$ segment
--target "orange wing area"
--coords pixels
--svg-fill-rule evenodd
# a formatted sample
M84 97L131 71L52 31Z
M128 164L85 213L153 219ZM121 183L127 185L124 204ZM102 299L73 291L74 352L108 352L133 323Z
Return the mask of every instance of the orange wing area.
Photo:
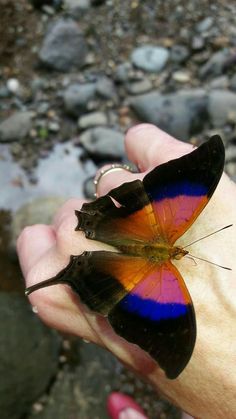
M99 198L94 202L83 204L81 211L75 211L78 218L78 225L75 230L80 230L85 232L86 237L92 239L106 243L116 247L123 245L133 244L141 242L152 242L162 237L161 229L155 217L154 210L144 189L143 184L139 179L137 181L126 183L110 191L108 195Z
M130 239L140 241L151 242L161 236L161 232L160 227L157 223L153 208L150 203L143 208L131 214L124 218L117 218L113 220L109 220L103 226L107 232L109 228L109 236L114 240L112 241L117 241L119 236L119 243L122 239L126 240Z
M170 244L174 244L176 240L184 234L184 233L193 223L206 205L209 200L208 196L188 196L180 195L173 198L166 198L160 201L154 201L152 204L157 222L160 227L162 234Z

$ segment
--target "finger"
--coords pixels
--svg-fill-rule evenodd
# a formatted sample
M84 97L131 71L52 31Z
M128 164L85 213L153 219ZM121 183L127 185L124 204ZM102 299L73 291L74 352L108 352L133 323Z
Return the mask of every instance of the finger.
M106 172L99 178L99 173L98 176L99 180L96 186L96 193L97 197L102 196L106 194L112 189L115 187L117 187L126 182L130 182L134 180L139 178L142 179L143 175L139 173L132 173L127 170L121 168L117 169L112 169L111 167L111 170ZM99 172L107 170L110 166L106 165L101 168Z
M177 140L155 126L150 124L140 124L128 130L125 139L126 150L129 158L139 169L143 173L139 174L130 173L125 170L113 171L112 170L101 177L97 186L97 195L101 196L109 192L113 188L118 186L125 182L129 182L138 178L142 179L146 171L158 165L170 160L186 154L192 151L192 147L191 145ZM102 170L106 169L107 166L103 166Z
M49 326L67 333L71 333L83 337L84 339L103 345L97 334L91 328L84 314L84 309L77 295L73 293L69 286L59 284L54 286L43 288L36 291L29 295L30 302L33 306L42 320ZM59 256L55 246L54 246L30 269L26 277L26 283L28 287L56 275L63 268L68 264L68 259Z
M154 125L148 124L140 124L128 130L125 139L125 145L127 154L130 160L137 165L141 172L148 170L151 168L173 159L191 152L193 147L189 144L177 140Z
M36 225L24 228L18 239L17 244L17 249L20 263L22 271L24 276L26 276L28 272L35 263L55 244L55 233L54 229L50 226L44 225Z
M58 212L55 217L54 222L54 228L56 236L57 249L58 253L64 256L77 255L81 254L85 251L95 251L104 249L105 250L110 250L109 246L86 238L84 232L82 231L75 230L78 224L78 219L75 214L75 210L80 210L84 201L79 199L71 199L64 204Z

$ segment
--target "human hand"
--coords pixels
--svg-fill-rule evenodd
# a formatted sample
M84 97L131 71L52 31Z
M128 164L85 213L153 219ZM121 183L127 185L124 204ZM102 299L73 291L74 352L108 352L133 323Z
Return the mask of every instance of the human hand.
M31 303L37 307L39 315L49 326L74 334L105 347L115 354L124 363L144 376L170 400L192 415L202 418L215 418L236 417L236 405L235 401L236 381L235 371L236 359L236 326L235 319L236 309L234 271L225 271L204 262L197 262L196 266L187 257L176 262L190 292L195 308L197 323L197 341L190 363L176 380L168 380L163 372L149 356L135 346L126 342L115 334L105 318L90 312L80 302L78 298L65 284L39 290L30 296ZM71 254L80 254L85 250L101 250L101 244L85 238L82 232L74 230L78 222L73 210L80 209L83 201L74 199L67 202L56 215L53 226L38 225L26 228L19 237L18 249L21 266L28 286L52 277L67 265ZM179 142L152 125L143 124L129 130L126 136L126 148L129 159L135 163L141 171L139 175L120 171L116 173L111 173L101 178L98 187L98 196L104 195L112 188L128 181L143 177L151 168L192 151L191 145ZM224 174L214 195L205 209L185 235L179 240L179 244L187 244L230 223L236 224L236 185ZM197 243L192 247L195 255L234 269L234 259L236 252L236 236L233 228Z

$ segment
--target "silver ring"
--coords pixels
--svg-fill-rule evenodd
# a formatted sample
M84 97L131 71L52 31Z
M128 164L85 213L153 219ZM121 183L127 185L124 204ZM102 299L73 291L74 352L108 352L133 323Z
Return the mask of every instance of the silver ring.
M123 164L116 163L112 164L108 167L99 171L98 172L95 177L93 182L95 186L95 191L94 195L96 199L98 197L97 192L98 185L101 178L111 172L117 172L115 171L125 170L131 173L136 173L136 170L135 170L130 166L126 164Z

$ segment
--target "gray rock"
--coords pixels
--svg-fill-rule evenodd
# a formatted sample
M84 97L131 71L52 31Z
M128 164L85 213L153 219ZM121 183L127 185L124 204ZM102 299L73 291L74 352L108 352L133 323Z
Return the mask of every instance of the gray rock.
M225 157L226 163L233 161L235 162L236 160L236 149L235 145L230 145L230 146L226 148L225 153ZM236 170L236 167L235 168Z
M170 53L170 59L174 62L178 63L182 63L186 61L188 58L190 54L189 50L188 49L185 45L181 45L177 44L172 46Z
M36 415L32 414L29 419L50 419L54 418L61 419L108 419L106 405L106 401L109 394L117 385L117 379L114 371L119 369L119 362L108 352L92 344L87 344L80 342L78 346L79 348L77 356L80 362L79 366L73 365L71 369L67 364L60 372L53 386L49 395L48 401L43 411Z
M78 123L78 127L81 129L85 129L101 125L107 125L108 123L108 119L106 114L102 112L91 112L91 113L83 115L79 118Z
M205 45L205 40L202 36L198 35L194 35L196 36L193 36L191 46L194 51L198 51L203 49Z
M89 9L91 5L91 1L89 0L64 0L64 8L70 10L73 14L77 14L77 12L83 11Z
M72 115L77 117L89 110L89 103L95 99L96 95L96 83L88 83L84 84L73 84L68 87L65 91L63 95L64 103L66 111Z
M46 390L50 381L56 372L58 359L59 345L60 341L55 332L44 326L33 312L26 299L13 293L11 294L0 292L0 299L0 373L1 377L0 384L0 405L1 419L15 419L22 418L26 413L30 406L40 394Z
M96 84L96 92L98 96L104 99L116 99L116 92L115 87L113 82L110 78L106 77L103 77L99 79Z
M188 83L190 80L190 74L186 71L178 70L180 71L177 71L173 72L172 76L173 80L179 83Z
M231 78L230 83L230 88L234 91L236 91L236 74Z
M20 93L21 87L19 80L15 78L10 78L9 80L8 78L6 85L10 93L15 94L16 94L16 95Z
M190 136L202 130L207 119L207 96L204 90L197 89L193 89L191 90L186 90L171 94L167 94L163 95L157 92L141 95L130 101L130 105L137 115L142 121L155 124L172 135L182 140L188 140Z
M209 30L212 26L214 22L213 17L211 16L209 16L205 18L198 23L196 27L196 30L201 33L201 32L205 32Z
M124 150L124 136L120 132L107 128L97 127L99 128L93 128L86 131L82 134L79 139L79 143L86 149L88 153L94 156L101 158L108 158L121 159L124 155L125 151Z
M48 124L48 130L53 133L57 133L60 129L60 126L58 122L54 121L50 121Z
M228 59L229 55L229 51L226 49L224 49L219 51L212 55L208 61L200 68L199 74L202 79L203 79L210 76L216 77L221 75L224 71L224 67L227 59Z
M125 87L126 89L129 94L138 95L146 92L151 90L152 88L152 84L150 80L148 79L142 79L144 80L127 83L126 82Z
M83 190L85 198L92 199L94 199L96 190L95 189L94 180L94 176L87 179L86 180L83 185Z
M37 107L37 114L40 115L46 115L48 111L50 108L50 103L48 102L42 101L44 102L40 102Z
M12 242L11 246L13 250L16 245L16 241L20 233L24 227L36 224L52 224L54 216L59 207L63 205L66 200L66 198L54 196L50 197L44 197L33 199L29 202L22 206L17 210L12 218L11 229Z
M227 90L214 90L209 93L209 102L208 109L211 122L214 127L217 128L224 126L226 124L231 112L236 109L236 94L231 92Z
M158 47L150 45L146 45L136 48L132 53L131 58L133 65L147 72L152 72L157 73L163 70L167 62L169 57L169 53L168 49L162 47Z
M39 53L39 57L43 65L54 70L61 71L68 71L74 68L81 68L85 62L87 51L86 43L78 26L73 20L59 19L61 20L56 21L54 25L50 27L48 32L43 42L42 48Z
M6 98L11 96L11 94L6 86L0 86L0 98Z
M226 75L222 75L222 76L217 77L213 79L209 82L209 85L210 89L227 89L229 86L229 80L227 76Z
M133 70L132 65L130 62L125 62L117 66L114 76L115 81L119 83L123 83L128 81L131 79Z
M6 142L17 141L27 136L32 126L32 121L33 113L29 111L25 111L23 112L17 112L15 113L11 116L0 123L0 142Z

